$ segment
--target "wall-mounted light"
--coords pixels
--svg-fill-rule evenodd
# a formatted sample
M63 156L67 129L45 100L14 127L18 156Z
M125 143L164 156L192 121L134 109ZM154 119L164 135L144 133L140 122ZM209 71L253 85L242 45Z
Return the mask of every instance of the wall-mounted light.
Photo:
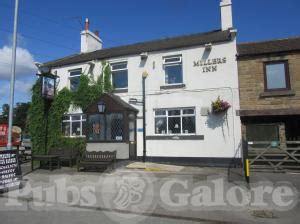
M146 79L148 76L149 75L147 71L144 71L142 74L143 79Z
M134 113L130 113L128 116L129 120L133 121L137 118L136 117Z
M104 113L106 108L106 106L104 102L103 101L99 101L97 105L98 109L99 114L100 113Z
M137 104L138 100L135 98L130 98L129 101L130 104Z
M144 52L140 54L141 60L146 60L148 57L148 53L146 52Z
M205 50L211 50L212 48L212 43L209 43L205 44Z

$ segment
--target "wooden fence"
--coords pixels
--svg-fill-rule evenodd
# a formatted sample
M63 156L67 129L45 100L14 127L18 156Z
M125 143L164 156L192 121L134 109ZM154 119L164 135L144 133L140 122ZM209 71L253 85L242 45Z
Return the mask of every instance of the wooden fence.
M287 141L287 147L283 147L279 145L277 145L273 142L248 142L248 157L250 164L250 170L261 171L286 172L300 172L300 141Z

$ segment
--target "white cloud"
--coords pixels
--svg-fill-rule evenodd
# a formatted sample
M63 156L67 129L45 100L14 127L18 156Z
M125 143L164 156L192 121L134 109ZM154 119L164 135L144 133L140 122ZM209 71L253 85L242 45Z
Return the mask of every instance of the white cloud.
M16 72L16 76L17 78L21 78L30 76L34 76L36 72L36 68L34 62L34 58L32 54L26 49L17 47ZM7 46L3 46L3 48L0 48L0 80L6 80L10 78L11 72L11 64L12 48Z
M16 80L15 83L15 87L14 102L25 102L30 101L31 95L31 89L35 81L35 79L25 79L23 80ZM10 82L8 81L0 81L0 107L5 103L9 103L10 86Z

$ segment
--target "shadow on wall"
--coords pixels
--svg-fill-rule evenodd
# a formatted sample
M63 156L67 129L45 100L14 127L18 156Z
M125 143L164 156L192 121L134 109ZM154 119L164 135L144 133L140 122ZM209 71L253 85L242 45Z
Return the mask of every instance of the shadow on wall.
M215 129L222 128L222 134L224 139L226 140L225 134L225 130L223 129L227 128L227 130L229 129L227 115L227 113L222 113L218 114L210 113L207 118L207 119L205 123L206 124L208 128L215 130Z
M211 49L205 49L202 56L201 60L207 60L208 59L211 52Z

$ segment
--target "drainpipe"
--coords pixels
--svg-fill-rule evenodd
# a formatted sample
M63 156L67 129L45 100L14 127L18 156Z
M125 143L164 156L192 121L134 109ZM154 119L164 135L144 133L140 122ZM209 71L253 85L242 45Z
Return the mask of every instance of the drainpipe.
M143 100L143 162L147 161L146 160L146 102L145 85L145 81L148 75L148 74L145 70L142 75L142 84Z

